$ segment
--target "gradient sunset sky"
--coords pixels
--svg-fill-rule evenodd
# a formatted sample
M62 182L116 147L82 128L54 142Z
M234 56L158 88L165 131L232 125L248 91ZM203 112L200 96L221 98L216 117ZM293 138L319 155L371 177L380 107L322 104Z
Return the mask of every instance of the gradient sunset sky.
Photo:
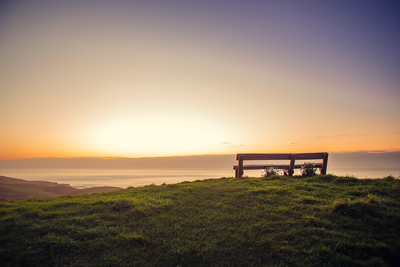
M0 160L41 157L135 157L183 155L288 152L391 151L400 150L400 4L395 1L201 1L73 1L18 0L0 1Z

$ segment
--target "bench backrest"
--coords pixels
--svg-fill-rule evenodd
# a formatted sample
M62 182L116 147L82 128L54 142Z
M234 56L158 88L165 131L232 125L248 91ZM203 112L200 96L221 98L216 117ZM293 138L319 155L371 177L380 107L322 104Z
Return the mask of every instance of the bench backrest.
M322 152L320 153L286 153L288 154L283 153L271 154L273 153L261 154L237 154L237 159L238 161L240 156L243 160L291 160L292 156L294 156L296 160L298 159L302 160L311 159L323 159L329 154L326 152Z

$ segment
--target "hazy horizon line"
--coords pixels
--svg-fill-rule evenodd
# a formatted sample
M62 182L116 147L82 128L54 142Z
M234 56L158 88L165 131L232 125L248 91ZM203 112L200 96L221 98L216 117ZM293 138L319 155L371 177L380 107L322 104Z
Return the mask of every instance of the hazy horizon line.
M200 154L178 155L173 155L169 156L165 155L161 156L140 156L136 157L122 156L83 156L61 157L54 157L50 156L46 157L38 157L22 158L4 159L0 159L0 161L17 160L40 159L135 159L158 158L174 158L193 157L216 156L235 156L241 153L227 153L225 154ZM351 154L360 153L375 154L396 153L400 153L400 150L360 150L356 151L340 151L328 152L330 154ZM317 152L293 152L293 154L302 153L315 153L326 152L328 151L319 151ZM276 154L289 154L292 152L270 152ZM248 152L251 153L260 154L265 153L269 152L261 152L263 153L255 152Z

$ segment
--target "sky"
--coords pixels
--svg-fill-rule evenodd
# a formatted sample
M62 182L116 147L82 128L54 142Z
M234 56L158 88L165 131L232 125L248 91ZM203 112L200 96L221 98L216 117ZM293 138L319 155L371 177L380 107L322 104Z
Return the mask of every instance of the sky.
M218 1L123 1L87 0L75 1L18 0L0 2L0 160L48 157L146 157L219 154L256 153L339 152L362 151L379 152L400 151L400 5L394 1Z

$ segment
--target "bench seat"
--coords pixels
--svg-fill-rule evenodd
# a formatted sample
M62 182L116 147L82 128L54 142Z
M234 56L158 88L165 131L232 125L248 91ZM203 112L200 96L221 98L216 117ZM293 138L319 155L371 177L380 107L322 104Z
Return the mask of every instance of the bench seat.
M267 169L272 167L276 169L289 170L290 166L291 165L273 164L269 164L265 165L243 165L243 170L250 170L263 169ZM320 163L314 163L314 167L317 168L322 168L324 164ZM293 168L296 169L302 169L300 168L304 165L303 164L301 165L294 165ZM233 168L235 171L238 167L238 165L234 165Z

